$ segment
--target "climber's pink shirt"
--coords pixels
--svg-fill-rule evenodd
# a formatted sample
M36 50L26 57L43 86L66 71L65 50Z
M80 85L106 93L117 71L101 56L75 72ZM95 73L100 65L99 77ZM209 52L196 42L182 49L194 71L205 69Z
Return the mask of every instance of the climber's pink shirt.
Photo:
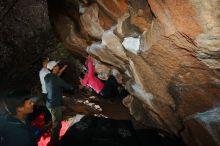
M104 88L104 83L98 78L94 75L95 70L95 66L94 68L91 56L88 56L88 73L83 77L85 78L81 80L81 84L84 86L88 86L95 90L97 94L98 93L99 95L100 91Z

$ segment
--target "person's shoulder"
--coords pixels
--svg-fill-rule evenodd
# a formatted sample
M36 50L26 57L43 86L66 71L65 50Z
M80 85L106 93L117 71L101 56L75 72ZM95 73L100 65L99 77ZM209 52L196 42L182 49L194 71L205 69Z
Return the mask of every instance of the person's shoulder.
M40 77L41 76L44 76L48 74L49 73L51 72L47 69L46 68L42 68L39 72Z
M4 143L7 145L11 145L15 144L20 146L21 145L26 145L30 143L29 141L30 141L28 137L30 136L29 127L13 116L12 115L8 115L6 116L0 116L0 122L1 120L0 129L0 133L3 134L3 143ZM7 140L4 142L4 137Z
M45 75L44 79L52 78L53 76L53 74L51 73L49 73Z
M10 132L10 129L23 127L21 121L20 121L14 117L10 115L4 115L6 116L1 116L0 118L1 124L0 128L1 126L1 129L8 129Z
M21 122L21 121L14 117L15 116L10 115L6 115L5 118L6 122L12 123L17 125L22 123Z
M46 68L41 68L40 73L50 73L50 71Z

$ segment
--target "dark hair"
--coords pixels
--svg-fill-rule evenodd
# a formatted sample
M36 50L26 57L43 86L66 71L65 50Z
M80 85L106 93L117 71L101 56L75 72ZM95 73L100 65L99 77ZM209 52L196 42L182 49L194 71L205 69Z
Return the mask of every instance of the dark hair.
M24 105L25 101L30 99L31 97L31 92L29 90L21 89L15 89L17 90L13 90L9 92L6 96L4 100L8 111L12 114L15 115L16 113L16 108L21 107Z
M49 58L47 57L42 57L41 60L41 62L49 61Z

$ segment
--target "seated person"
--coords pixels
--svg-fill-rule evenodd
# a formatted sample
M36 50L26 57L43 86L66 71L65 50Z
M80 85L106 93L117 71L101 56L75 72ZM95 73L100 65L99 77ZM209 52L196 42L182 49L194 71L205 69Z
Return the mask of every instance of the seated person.
M21 146L37 146L37 142L33 132L26 118L28 114L33 112L33 103L31 99L31 95L29 91L25 90L13 90L15 91L9 93L4 100L5 106L7 108L8 114L0 117L1 124L0 125L0 139L1 137L0 145L3 146L16 146L14 145Z
M95 68L93 64L92 57L90 56L88 56L88 71L85 75L83 79L80 81L83 86L87 86L91 88L98 94L102 95L103 97L120 96L122 95L119 92L118 87L120 86L117 81L115 77L120 74L119 73L117 70L113 69L112 73L107 80L106 80L104 84L99 78L95 76ZM128 92L124 90L123 93L124 95L122 96L126 96L128 93Z

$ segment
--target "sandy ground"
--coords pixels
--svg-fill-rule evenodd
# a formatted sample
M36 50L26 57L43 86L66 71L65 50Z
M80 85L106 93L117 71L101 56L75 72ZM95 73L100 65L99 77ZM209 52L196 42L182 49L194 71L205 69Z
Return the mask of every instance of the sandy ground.
M119 120L131 120L132 123L134 128L137 129L146 128L140 121L136 121L130 114L128 110L122 103L123 98L113 97L107 99L87 90L81 90L74 94L75 95L70 95L66 94L63 99L64 99L64 105L63 116L64 120L74 120L74 118L77 114L86 115L92 115L96 116L109 118Z
M128 120L132 119L127 108L122 104L122 98L118 98L114 97L110 98L107 99L95 94L88 91L78 91L76 94L72 95L65 95L64 98L64 119L71 117L72 117L77 114L90 115L98 116L115 119L122 120Z

